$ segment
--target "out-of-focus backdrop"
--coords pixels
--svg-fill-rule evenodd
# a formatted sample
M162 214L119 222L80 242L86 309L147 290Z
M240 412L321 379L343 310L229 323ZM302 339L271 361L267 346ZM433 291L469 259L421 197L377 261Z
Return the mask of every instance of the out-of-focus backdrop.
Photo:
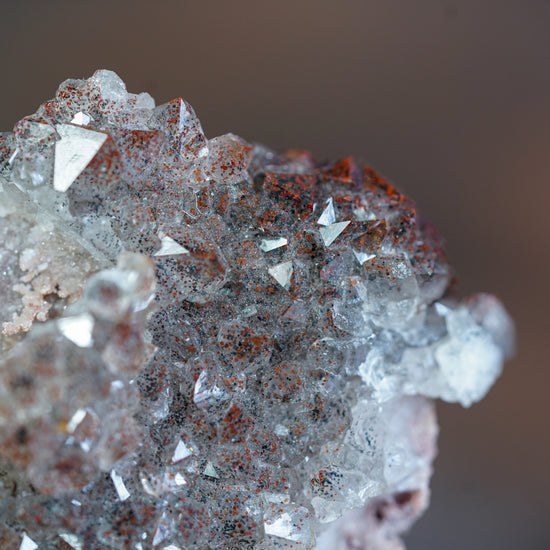
M547 550L550 546L550 321L550 2L546 0L274 0L160 0L28 1L2 3L0 10L0 130L7 130L54 93L58 83L69 77L87 77L97 68L111 68L119 73L132 92L149 91L160 103L182 95L195 107L209 137L230 131L280 150L287 147L310 148L320 158L335 158L351 153L372 164L416 200L421 211L438 225L447 241L447 250L460 276L462 294L484 289L500 296L517 322L518 353L486 400L468 410L442 404L438 407L442 429L433 485L433 506L407 537L409 550Z

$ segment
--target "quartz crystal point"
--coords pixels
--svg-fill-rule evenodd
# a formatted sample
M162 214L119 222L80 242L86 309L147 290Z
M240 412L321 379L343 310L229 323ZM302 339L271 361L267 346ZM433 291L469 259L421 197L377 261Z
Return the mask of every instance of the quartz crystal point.
M192 107L181 98L158 107L147 93L132 95L114 72L98 71L90 79L64 81L54 98L0 137L0 422L0 547L5 550L40 548L168 550L213 549L401 549L400 536L426 507L437 432L433 398L469 405L485 396L513 347L513 326L499 300L483 293L461 302L451 294L453 276L434 228L418 220L414 204L368 166L360 166L351 158L320 164L303 150L278 154L230 134L207 140Z

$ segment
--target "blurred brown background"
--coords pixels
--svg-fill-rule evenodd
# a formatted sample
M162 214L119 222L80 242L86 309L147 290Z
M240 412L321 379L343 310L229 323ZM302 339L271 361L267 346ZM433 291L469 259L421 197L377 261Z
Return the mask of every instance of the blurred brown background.
M0 90L0 129L7 130L51 95L64 78L89 76L96 68L112 68L124 78L130 91L150 91L160 103L182 94L196 108L209 137L230 131L279 149L290 147L310 148L320 158L334 158L352 153L374 165L416 200L422 212L436 222L447 240L447 249L461 277L462 293L488 289L501 297L518 324L518 353L486 400L466 412L458 406L439 405L442 434L434 479L432 508L408 536L409 550L546 550L550 548L550 458L548 328L550 257L548 218L550 203L550 2L546 0L441 0L279 0L141 1L3 1L0 10L1 85Z

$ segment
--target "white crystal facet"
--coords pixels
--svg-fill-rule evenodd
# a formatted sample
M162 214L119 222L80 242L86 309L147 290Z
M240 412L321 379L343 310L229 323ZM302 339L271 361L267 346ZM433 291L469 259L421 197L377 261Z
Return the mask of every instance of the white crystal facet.
M79 315L71 317L66 317L62 318L57 321L61 333L69 340L79 347L89 347L93 344L93 340L92 336L94 324L94 319L90 314L84 313Z
M343 222L337 222L325 227L321 227L319 230L322 238L326 247L330 246L333 243L349 224L351 221L345 221Z
M53 188L57 191L66 192L75 180L86 167L96 154L107 139L107 134L83 128L69 124L59 124L56 129L61 138L56 142L55 149L54 172Z
M335 210L333 205L333 201L332 197L327 200L327 205L323 211L317 222L319 225L326 226L330 226L336 222L336 215Z
M278 264L268 269L269 274L280 284L283 288L288 289L290 285L293 272L293 266L291 261Z
M278 239L265 240L267 239L262 240L260 244L261 251L268 252L281 247L286 246L288 242L286 238L276 238Z
M123 81L114 71L101 69L95 72L91 79L91 80L99 90L102 98L109 101L122 102L126 100L128 96L125 83Z
M180 439L173 454L171 459L173 463L177 463L184 459L193 454L193 451Z
M311 525L309 517L309 511L303 507L294 507L289 504L275 504L267 511L264 523L264 528L267 535L295 542L301 545L303 544L305 548L309 548L312 541Z
M35 550L38 548L38 544L37 544L25 533L24 532L23 536L19 549L20 550Z
M219 476L213 464L209 461L205 467L203 473L205 476L213 478L219 479Z
M79 113L76 113L70 123L80 126L86 126L92 121L92 117L86 113L82 112L77 112Z
M181 486L186 485L187 482L185 478L182 474L178 472L174 477L174 481L177 486Z
M359 251L354 250L353 248L353 253L359 264L362 265L366 262L375 258L376 258L376 254L370 254Z
M115 489L120 500L123 501L127 500L131 496L121 476L113 469L111 472L111 478L115 487Z
M76 411L71 418L67 425L66 429L68 433L73 433L81 422L83 421L87 413L86 410L81 408Z
M188 250L183 246L178 243L170 237L166 235L161 235L161 248L153 255L157 257L176 255L183 254L189 254L189 250Z

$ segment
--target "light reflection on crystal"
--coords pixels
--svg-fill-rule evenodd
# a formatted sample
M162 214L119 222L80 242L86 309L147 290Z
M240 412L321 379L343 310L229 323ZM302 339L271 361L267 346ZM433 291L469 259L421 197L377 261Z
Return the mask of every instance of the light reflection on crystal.
M290 434L290 430L285 426L278 424L275 426L275 430L276 435L284 437L289 435Z
M203 473L205 476L213 478L219 479L219 476L213 464L209 461L205 467Z
M94 320L92 316L86 313L84 313L76 316L60 318L57 322L61 332L65 337L76 345L84 348L91 347L93 343L92 335L94 324Z
M319 225L326 226L330 226L336 222L336 216L332 197L327 200L327 206L326 206L317 222Z
M261 251L268 252L287 245L288 241L286 238L278 238L269 240L263 239L260 244Z
M171 459L173 463L177 463L184 459L193 454L193 450L189 447L180 439L173 454Z
M19 550L35 550L38 548L38 544L37 544L25 533L24 532L23 536Z
M73 433L79 424L80 424L87 414L85 409L78 409L73 415L68 423L66 428L68 433Z
M161 248L153 255L158 257L174 255L183 254L189 254L189 250L188 250L173 239L166 235L161 235Z
M60 138L56 143L55 148L55 157L53 186L56 191L66 192L75 180L93 158L107 139L107 134L86 129L68 124L60 124L56 128Z
M267 511L264 523L264 528L267 535L295 542L299 546L303 544L305 548L311 548L312 539L311 526L309 516L309 511L304 507L297 507L290 504L281 504L277 503L270 506Z
M6 180L0 187L0 284L6 291L0 302L0 457L5 491L0 503L0 534L17 548L25 531L56 546L177 550L185 548L333 550L353 527L365 545L401 547L400 536L425 508L437 430L432 397L469 405L487 392L513 348L513 326L499 301L483 294L461 302L452 295L451 272L435 230L419 222L413 203L368 166L359 166L350 156L335 163L318 164L309 152L292 150L279 154L230 134L207 139L192 107L181 98L157 107L149 94L131 94L116 73L98 70L88 81L70 80L36 114L16 124L13 134L0 134L0 160Z
M166 512L164 512L161 517L157 528L154 534L152 542L153 547L156 547L170 536L170 523L168 519L168 516Z
M256 306L246 306L241 314L245 317L249 317L255 315L258 311Z
M293 266L291 261L278 264L268 269L269 274L280 284L283 288L288 289L290 285L293 272Z
M86 126L92 121L92 117L86 113L82 112L77 112L79 113L76 113L71 121L72 124L82 126Z
M121 380L113 380L110 385L111 391L112 393L116 393L118 391L123 389L124 387L124 382Z
M194 386L193 399L194 402L197 407L204 410L214 406L220 401L222 400L225 394L224 391L217 386L210 372L204 369L199 376Z
M440 302L436 302L434 305L435 310L439 316L444 317L448 315L452 310L452 309L448 307L444 304Z
M376 254L370 254L353 249L353 253L360 265L362 265L366 262L375 258L376 258Z
M333 243L349 224L351 221L346 221L344 222L337 222L325 227L321 227L319 230L322 238L326 247L330 246Z
M186 484L187 482L183 475L182 474L178 472L174 477L175 484L178 486L181 486Z
M131 496L123 481L122 477L113 469L110 474L112 480L116 491L118 496L121 501L125 501Z

